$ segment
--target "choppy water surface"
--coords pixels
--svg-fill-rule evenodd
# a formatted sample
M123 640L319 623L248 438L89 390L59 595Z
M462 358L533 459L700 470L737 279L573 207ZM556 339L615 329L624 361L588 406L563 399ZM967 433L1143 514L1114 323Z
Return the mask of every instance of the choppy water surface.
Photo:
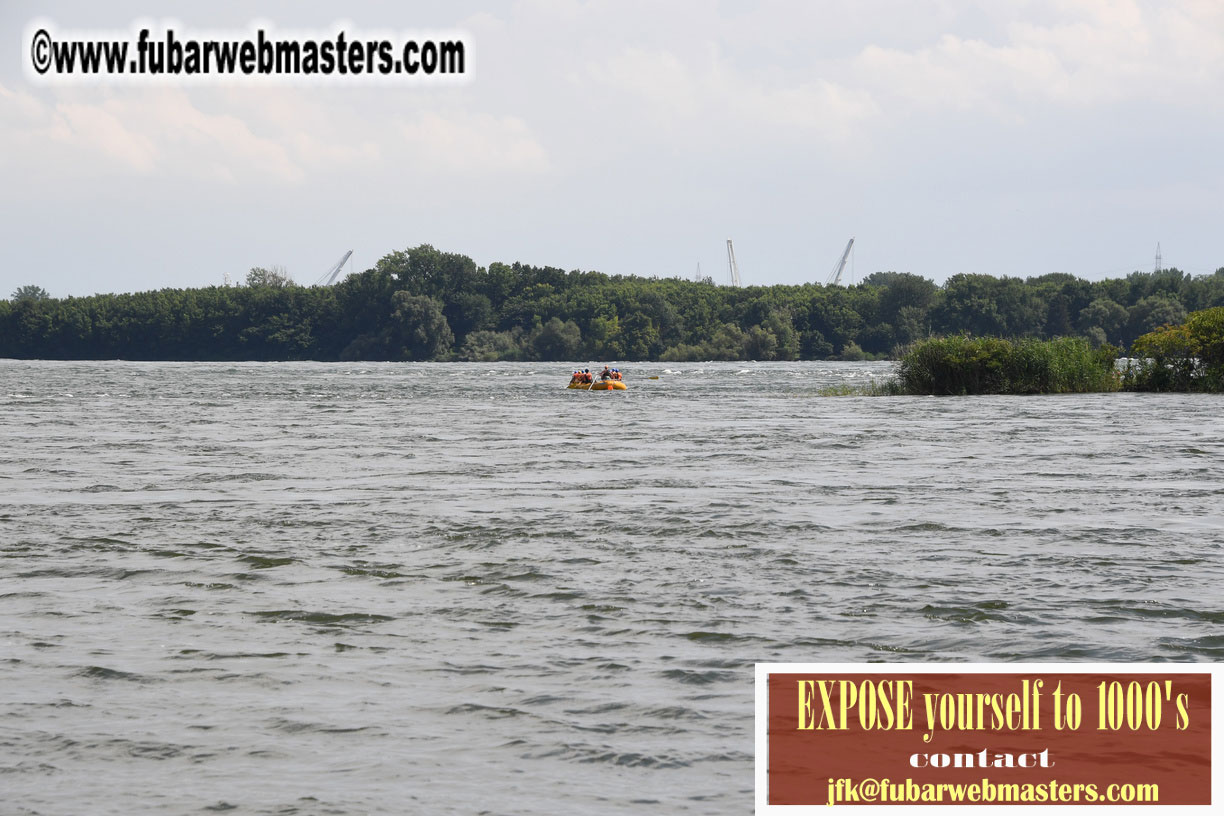
M7 813L548 813L746 813L752 804L752 664L757 661L1215 661L1224 657L1221 534L1224 478L1219 397L1127 394L1013 398L818 398L820 386L887 374L888 364L628 364L629 392L567 392L568 368L549 364L253 364L57 363L0 361L0 788Z

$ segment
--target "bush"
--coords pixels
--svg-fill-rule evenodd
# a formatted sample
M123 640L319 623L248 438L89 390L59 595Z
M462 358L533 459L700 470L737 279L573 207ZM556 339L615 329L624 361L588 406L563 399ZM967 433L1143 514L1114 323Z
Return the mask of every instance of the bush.
M515 331L497 332L485 330L479 330L468 334L458 356L461 360L482 362L511 361L523 359L524 355L521 343L521 330Z
M681 343L667 348L659 358L664 362L685 362L702 361L710 359L706 350L701 346Z
M1119 383L1114 363L1117 349L1107 346L1095 350L1084 338L1062 338L1046 341L1028 339L1014 342L997 338L974 338L955 336L926 340L912 346L902 354L898 369L898 387L903 393L943 395L990 394L1080 393L1118 390Z
M1191 313L1186 325L1195 343L1195 349L1201 368L1201 390L1216 392L1224 391L1224 307L1216 307Z
M838 359L844 361L862 361L870 358L857 343L853 341L848 341L845 345Z
M1224 306L1193 312L1183 325L1163 327L1138 337L1132 345L1132 356L1139 358L1128 365L1124 380L1127 389L1141 391L1189 391L1224 392Z

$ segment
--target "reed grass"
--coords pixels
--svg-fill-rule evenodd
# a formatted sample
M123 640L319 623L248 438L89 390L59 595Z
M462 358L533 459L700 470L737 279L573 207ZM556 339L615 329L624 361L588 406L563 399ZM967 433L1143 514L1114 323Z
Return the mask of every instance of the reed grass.
M897 387L901 393L915 395L1030 394L1107 392L1119 390L1119 377L1114 363L1116 352L1110 347L1095 349L1083 338L1058 338L1046 341L1027 339L1012 341L999 338L953 336L922 341L904 351L898 366Z
M841 383L821 388L817 393L821 396L895 396L905 394L900 390L899 383L894 379L877 379L864 383Z

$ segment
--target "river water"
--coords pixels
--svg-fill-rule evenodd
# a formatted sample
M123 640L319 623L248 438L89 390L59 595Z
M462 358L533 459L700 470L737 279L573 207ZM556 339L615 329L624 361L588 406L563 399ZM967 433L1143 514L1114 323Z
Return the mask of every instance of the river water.
M753 662L906 661L1217 661L1224 657L1224 448L1220 398L1202 395L1095 395L961 398L819 397L821 387L888 375L889 363L625 364L628 392L566 391L569 368L552 364L207 364L0 362L0 796L5 814L745 813L753 806Z

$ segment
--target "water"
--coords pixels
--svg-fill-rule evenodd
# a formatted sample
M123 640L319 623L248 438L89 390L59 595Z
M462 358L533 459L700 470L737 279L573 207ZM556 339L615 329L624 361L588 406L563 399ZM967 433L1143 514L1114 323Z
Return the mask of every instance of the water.
M1218 396L1122 394L1009 398L820 398L819 387L887 375L889 364L625 364L631 391L587 394L563 389L569 368L550 364L247 364L0 362L0 792L6 814L278 813L744 813L752 808L752 664L757 661L1219 661L1224 655L1221 551L1224 461Z

